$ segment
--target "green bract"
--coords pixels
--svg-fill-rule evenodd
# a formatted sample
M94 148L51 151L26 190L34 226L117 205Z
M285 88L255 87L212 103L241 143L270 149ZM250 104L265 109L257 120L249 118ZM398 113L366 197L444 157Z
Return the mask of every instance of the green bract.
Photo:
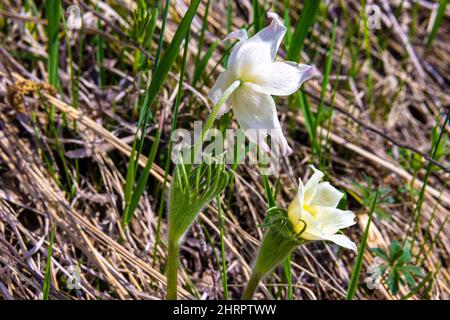
M228 183L229 176L224 165L216 162L211 164L204 163L194 167L183 163L176 165L170 190L169 203L169 237L170 241L179 241L184 234L195 219L202 208L221 193Z
M249 281L243 296L245 300L251 299L256 288L261 279L284 260L296 247L307 242L307 240L301 239L301 233L306 229L306 223L300 232L295 231L286 211L276 207L274 207L268 210L266 218L261 226L262 227L267 227L268 229L261 243L255 263L252 271L252 275Z
M211 159L197 166L187 165L182 161L183 157L180 157L181 163L177 164L175 168L170 190L169 199L169 231L167 277L167 299L177 299L177 278L179 255L179 248L181 240L188 229L195 220L201 209L222 192L228 183L229 176L222 161L215 161Z

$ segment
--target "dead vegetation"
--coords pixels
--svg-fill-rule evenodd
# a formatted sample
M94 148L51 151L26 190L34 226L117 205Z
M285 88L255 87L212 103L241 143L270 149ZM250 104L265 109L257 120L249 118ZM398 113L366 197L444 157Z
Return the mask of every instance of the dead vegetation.
M148 129L144 155L150 150L160 115L165 114L161 141L146 191L128 228L121 227L126 170L137 122L139 100L149 73L132 70L137 51L152 59L158 42L152 42L150 53L139 45L128 33L135 4L131 1L77 1L84 14L83 32L68 38L60 24L59 90L48 86L46 20L41 1L35 1L38 15L24 12L23 3L5 0L0 7L0 294L5 299L41 299L52 226L56 229L51 262L51 299L160 299L165 297L166 225L165 212L159 230L158 221L165 162L180 64L174 65L153 107L154 123ZM358 244L367 222L368 206L359 202L369 190L368 182L387 190L370 230L368 247L388 249L392 242L406 238L423 182L427 184L419 216L419 226L412 243L412 251L424 273L431 273L430 287L425 286L411 295L412 299L449 299L450 270L448 213L450 208L448 142L444 144L442 157L437 159L429 179L425 172L431 157L433 127L441 129L450 104L449 77L450 52L448 8L430 49L425 45L437 4L418 0L414 34L408 35L414 1L383 1L379 3L382 10L382 30L370 30L370 66L358 35L352 35L353 47L348 46L349 27L343 16L342 1L331 1L327 15L321 13L305 44L302 60L323 70L329 46L329 35L334 19L339 16L330 82L324 102L334 107L331 125L320 128L320 133L328 143L330 159L328 177L339 189L347 191L347 206L357 214L358 224L346 232ZM230 298L238 299L249 276L251 263L264 231L260 227L267 209L263 182L256 166L238 165L233 183L223 194L226 263ZM182 299L217 299L223 297L216 255L220 252L220 233L216 203L211 203L189 233L182 248L182 267L179 294ZM341 299L345 296L355 257L354 253L340 250L334 244L312 243L295 251L291 259L294 299ZM302 111L284 98L277 100L279 115L295 154L283 160L281 174L270 179L280 207L287 207L296 192L298 178L309 175L308 163L314 161ZM209 103L206 94L213 80L192 84L194 65L206 3L202 2L193 23L178 127L191 129L194 120L207 118ZM211 1L204 50L226 35L226 1ZM375 257L366 250L358 299L398 299L412 290L403 284L395 296L384 286L379 290L366 289L363 282ZM280 267L268 278L257 295L259 299L286 298L286 280ZM232 30L252 21L252 1L233 1ZM165 33L165 43L170 42L187 5L184 1L172 1ZM226 50L220 42L206 65L205 74L217 75L223 66L217 64ZM304 86L313 111L320 102L321 81L313 80ZM350 21L356 25L360 8L359 1L345 1ZM77 265L81 268L79 290L68 290L72 267ZM95 36L105 39L105 56L101 67L96 59ZM77 106L73 106L71 66L79 76ZM291 0L290 18L293 25L298 21L302 6ZM410 165L413 154L419 154L419 167L416 171ZM106 75L106 84L99 85L98 76L101 68ZM144 167L148 159L142 154L138 164ZM283 1L277 1L276 9L283 13ZM155 40L161 27L160 18L156 25ZM366 87L370 73L372 90ZM50 129L52 116L56 127ZM450 134L448 123L443 130ZM154 256L155 243L160 241ZM359 71L352 75L354 66Z

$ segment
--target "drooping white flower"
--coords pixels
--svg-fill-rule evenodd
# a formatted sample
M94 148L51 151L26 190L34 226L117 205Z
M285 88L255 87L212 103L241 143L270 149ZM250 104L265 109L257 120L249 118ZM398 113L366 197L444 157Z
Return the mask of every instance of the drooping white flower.
M320 182L324 174L320 171L311 166L315 173L310 178L304 186L300 178L299 180L299 187L297 195L291 203L288 209L288 216L294 227L296 233L303 231L299 237L308 240L328 240L348 249L357 250L356 245L346 235L336 233L341 229L346 228L355 224L355 215L352 211L336 209L338 204L344 195L328 182Z
M272 138L272 142L278 144L283 155L289 155L292 151L284 136L278 119L274 100L270 95L283 96L290 95L297 91L304 81L320 74L316 68L312 66L290 62L275 61L276 54L286 31L285 27L277 14L270 12L266 15L272 20L270 25L266 27L249 39L245 30L241 29L230 33L225 39L238 39L239 41L232 50L228 60L227 70L221 73L210 91L208 96L214 104L218 102L227 88L236 80L240 80L242 83L222 106L218 113L219 117L232 108L240 127L245 131L249 140L260 145L264 151L270 151L264 139L269 133Z

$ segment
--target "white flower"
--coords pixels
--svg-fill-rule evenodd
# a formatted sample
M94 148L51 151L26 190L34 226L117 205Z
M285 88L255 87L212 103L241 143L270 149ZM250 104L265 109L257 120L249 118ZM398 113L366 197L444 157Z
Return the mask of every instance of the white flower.
M219 117L232 108L240 127L245 131L249 140L260 145L264 151L270 151L264 139L269 133L272 137L272 143L279 144L282 155L287 155L292 152L283 134L277 115L275 104L271 95L282 96L290 95L297 91L304 81L320 74L315 67L291 62L274 61L286 29L277 14L270 12L266 15L272 20L270 25L260 31L248 40L246 30L242 29L231 33L224 39L238 39L239 41L232 50L228 60L227 70L221 73L210 91L207 95L215 105L226 90L236 79L242 81L241 85L222 106L218 113Z
M300 237L307 240L328 240L348 249L357 250L356 244L343 234L336 234L340 229L349 227L355 224L355 214L351 211L345 211L336 208L343 196L343 194L327 182L320 182L324 174L320 171L311 166L314 171L314 173L304 186L300 178L299 180L299 187L297 195L288 208L288 216L294 227L296 233L301 232L306 222L306 227Z

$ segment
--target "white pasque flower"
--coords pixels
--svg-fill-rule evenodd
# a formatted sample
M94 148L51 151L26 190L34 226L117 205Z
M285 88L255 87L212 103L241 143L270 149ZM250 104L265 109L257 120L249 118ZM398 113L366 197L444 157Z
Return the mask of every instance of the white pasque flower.
M355 215L352 211L336 209L338 204L344 195L328 182L320 182L324 175L321 171L311 167L314 171L314 173L304 186L300 178L299 180L299 186L297 195L291 203L288 209L288 216L293 225L295 233L302 232L300 237L306 240L328 240L348 249L357 250L356 244L343 234L336 234L340 229L349 227L355 224Z
M274 60L283 37L286 31L285 27L277 14L270 12L266 15L272 20L270 25L261 30L248 40L246 29L240 29L229 34L225 39L238 39L239 41L232 50L228 60L227 70L221 73L208 94L211 101L216 105L226 89L236 80L240 80L242 83L222 106L218 113L218 118L232 108L238 122L251 142L258 143L263 150L267 152L269 148L264 139L269 133L272 138L272 143L279 144L282 155L289 155L292 151L284 136L278 119L274 100L270 95L287 96L297 91L304 81L321 74L314 66Z

